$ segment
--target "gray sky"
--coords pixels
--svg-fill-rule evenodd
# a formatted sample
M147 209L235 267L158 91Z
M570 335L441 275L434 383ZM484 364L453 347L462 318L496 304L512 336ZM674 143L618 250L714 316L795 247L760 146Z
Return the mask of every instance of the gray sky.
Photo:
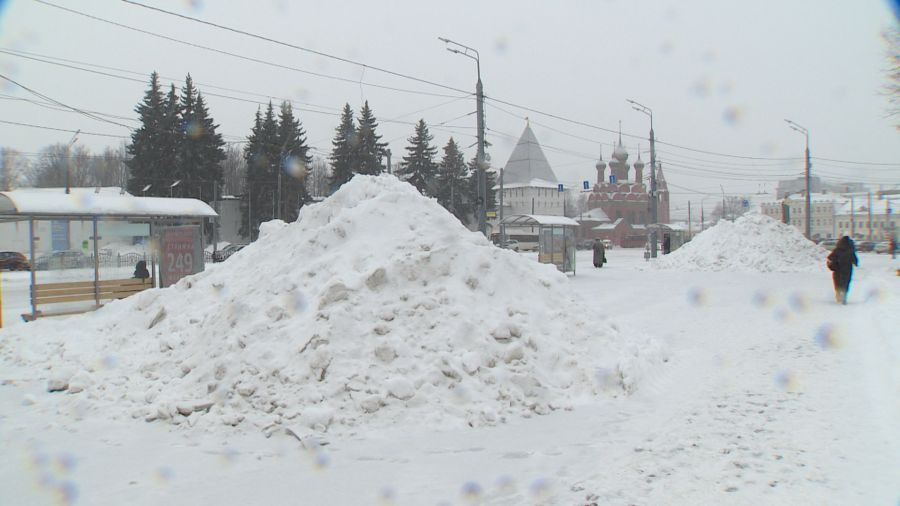
M804 137L785 126L784 117L808 127L813 157L894 165L860 165L814 159L813 172L831 180L861 180L874 185L900 184L900 134L885 116L887 101L881 94L887 63L880 31L897 23L887 2L874 0L732 2L717 0L663 1L463 1L449 2L391 1L164 1L152 2L161 8L463 90L474 90L475 62L448 52L437 37L444 36L480 50L485 95L514 105L487 100L486 113L492 165L504 165L528 118L559 178L572 184L597 178L594 163L601 149L607 161L617 134L522 110L517 105L615 131L620 120L632 161L638 147L648 150L647 134L650 121L624 101L630 97L652 108L657 139L680 147L658 144L658 153L672 193L676 216L683 216L688 198L698 205L706 192L709 207L723 188L730 194L772 191L778 178L802 174ZM126 80L0 53L0 73L67 105L130 119L146 88L150 71L159 71L166 85L191 73L228 142L246 138L259 101L292 99L312 145L326 155L344 102L356 110L368 99L397 161L420 116L429 124L440 148L452 134L466 149L467 159L475 153L475 100L457 92L218 29L114 0L45 1L143 30L305 71L277 68L159 39L27 0L0 1L0 47L63 63L132 79ZM10 83L0 83L0 119L72 130L128 136L127 128L10 98L37 98ZM47 144L69 141L73 134L0 123L0 145L33 154ZM77 142L96 152L120 139L83 134ZM755 160L707 154L682 148L742 156L796 160ZM132 127L138 123L127 119L108 118ZM309 71L347 80L314 76Z

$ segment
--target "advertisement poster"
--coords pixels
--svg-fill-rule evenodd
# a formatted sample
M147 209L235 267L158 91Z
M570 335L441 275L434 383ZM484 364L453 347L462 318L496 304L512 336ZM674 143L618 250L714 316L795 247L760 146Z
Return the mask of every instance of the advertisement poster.
M181 278L201 271L203 259L200 251L201 247L198 227L169 227L162 230L160 236L160 279L162 287L170 286L178 282Z
M69 250L69 222L64 220L51 220L51 242L52 250L54 251Z

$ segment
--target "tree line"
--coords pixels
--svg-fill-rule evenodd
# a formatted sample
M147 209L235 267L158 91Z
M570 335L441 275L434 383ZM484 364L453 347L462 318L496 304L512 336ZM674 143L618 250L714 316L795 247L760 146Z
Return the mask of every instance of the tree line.
M135 108L140 124L132 133L130 142L116 150L108 147L101 155L93 155L84 146L56 144L43 148L36 162L32 163L12 149L0 150L0 188L9 189L17 186L54 187L64 186L66 170L70 170L71 186L122 186L135 195L163 197L192 197L209 203L223 195L241 196L242 235L255 240L260 223L277 218L287 221L296 220L300 209L312 200L311 195L328 196L357 174L374 175L392 171L384 162L387 145L378 133L378 122L367 100L356 116L348 103L343 107L327 159L312 157L303 125L288 101L257 109L247 139L242 147L224 142L201 91L194 84L189 73L180 89L171 84L165 92L157 72L150 75L148 88ZM433 198L466 225L474 224L478 203L476 160L465 162L462 149L452 137L444 147L442 157L437 161L437 149L423 118L416 124L395 175L410 183L424 195ZM494 176L488 171L488 210L495 210Z

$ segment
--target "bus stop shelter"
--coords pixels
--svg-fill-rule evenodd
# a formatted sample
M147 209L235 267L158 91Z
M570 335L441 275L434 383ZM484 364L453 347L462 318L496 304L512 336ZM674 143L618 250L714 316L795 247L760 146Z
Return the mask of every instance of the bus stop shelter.
M167 287L187 275L201 272L204 268L203 220L215 220L219 216L208 204L196 199L133 196L117 188L72 188L69 193L60 188L48 189L20 189L0 193L0 223L27 223L27 256L31 266L30 279L31 319L44 315L83 312L85 309L42 313L37 310L41 289L54 288L60 295L54 299L46 296L43 300L62 303L93 299L93 308L99 307L102 300L121 298L137 289L124 280L102 279L100 245L103 238L100 233L102 228L108 234L131 238L142 237L150 241L150 280L142 280L150 287ZM38 248L49 253L57 248L59 235L65 237L63 244L70 242L69 234L75 221L90 231L84 242L85 250L93 252L85 257L93 269L93 279L41 285L38 281ZM119 291L112 294L110 286L115 286Z
M542 263L549 263L554 265L562 272L576 272L576 232L579 226L577 221L563 216L545 215L512 215L503 219L501 223L503 230L507 228L517 228L536 227L538 231L538 261Z

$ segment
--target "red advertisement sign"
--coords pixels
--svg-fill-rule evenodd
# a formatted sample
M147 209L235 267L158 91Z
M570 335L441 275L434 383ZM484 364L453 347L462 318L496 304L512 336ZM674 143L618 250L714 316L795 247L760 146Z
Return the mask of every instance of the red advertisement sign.
M174 284L183 277L199 272L199 260L196 256L196 243L195 238L197 230L192 227L175 227L163 229L162 233L160 267L163 286L169 286Z

